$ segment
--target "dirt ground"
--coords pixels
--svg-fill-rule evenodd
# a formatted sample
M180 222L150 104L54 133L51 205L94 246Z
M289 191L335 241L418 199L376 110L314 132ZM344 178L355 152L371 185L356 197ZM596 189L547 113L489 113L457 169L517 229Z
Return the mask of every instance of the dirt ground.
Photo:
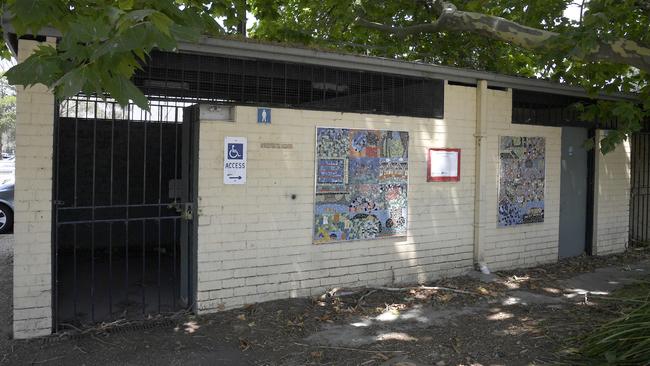
M554 364L561 361L562 351L571 346L576 337L618 314L607 297L610 291L637 278L650 278L650 253L646 250L630 250L626 254L604 257L581 257L546 266L497 273L489 284L474 277L462 277L437 281L426 288L396 289L392 288L341 290L317 298L284 300L252 305L245 308L203 316L181 315L171 318L116 325L108 325L29 341L11 340L11 237L0 237L0 329L3 334L0 344L0 365L328 365L402 365L533 365Z
M13 274L12 270L13 258L13 235L0 235L0 354L4 354L11 345L11 340L12 330L11 326L12 322L12 308L13 286ZM0 355L0 361L2 360L4 355Z

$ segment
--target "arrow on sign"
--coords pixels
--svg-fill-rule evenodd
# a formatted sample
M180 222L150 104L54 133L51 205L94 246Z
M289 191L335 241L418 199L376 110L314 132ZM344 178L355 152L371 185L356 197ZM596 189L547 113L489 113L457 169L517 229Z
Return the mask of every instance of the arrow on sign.
M235 177L233 176L229 176L229 179L242 179L242 177L240 176Z

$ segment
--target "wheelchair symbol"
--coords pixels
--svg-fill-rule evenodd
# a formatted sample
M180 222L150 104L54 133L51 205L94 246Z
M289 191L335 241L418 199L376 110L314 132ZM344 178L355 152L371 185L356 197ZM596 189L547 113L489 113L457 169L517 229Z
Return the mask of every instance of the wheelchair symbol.
M228 150L228 157L231 159L243 159L243 144L228 144L229 149Z

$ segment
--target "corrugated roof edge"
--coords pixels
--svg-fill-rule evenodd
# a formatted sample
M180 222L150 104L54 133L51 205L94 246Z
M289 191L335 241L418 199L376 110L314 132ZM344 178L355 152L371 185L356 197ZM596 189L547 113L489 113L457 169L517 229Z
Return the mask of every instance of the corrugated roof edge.
M489 87L509 88L539 92L590 98L586 91L582 88L540 79L511 76L489 72L443 66L418 62L404 61L378 57L342 53L326 50L262 41L225 38L211 38L205 37L196 43L181 42L178 51L210 55L221 55L318 65L323 65L351 69L413 76L446 80L459 83L476 84L478 80L486 80ZM637 100L636 95L627 93L617 93L611 94L601 93L597 98L608 100Z

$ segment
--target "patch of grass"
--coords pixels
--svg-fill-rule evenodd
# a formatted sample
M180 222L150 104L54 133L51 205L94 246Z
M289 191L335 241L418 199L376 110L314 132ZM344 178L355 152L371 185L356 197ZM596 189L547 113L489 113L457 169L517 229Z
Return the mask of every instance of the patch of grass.
M622 312L621 316L600 326L582 339L575 355L581 363L592 365L650 365L650 281L646 279L625 287L614 293L612 300L618 303Z
M623 305L632 303L640 301L645 301L650 294L650 275L648 277L641 279L633 284L627 285L613 293L612 296L615 299L620 299Z

